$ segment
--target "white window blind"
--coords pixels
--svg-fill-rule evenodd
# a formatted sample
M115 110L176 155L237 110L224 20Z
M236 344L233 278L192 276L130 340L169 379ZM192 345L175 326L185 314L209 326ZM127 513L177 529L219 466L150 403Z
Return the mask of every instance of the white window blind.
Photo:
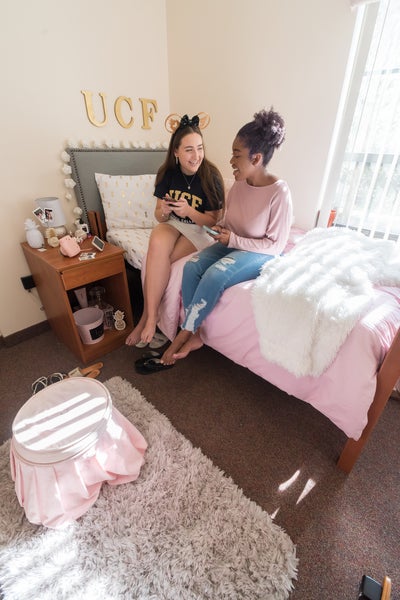
M344 149L335 178L336 185L334 192L329 199L330 209L336 211L334 225L350 227L362 232L369 236L397 240L400 244L400 33L400 0L381 0L379 7L366 61L348 134L347 141L338 139Z

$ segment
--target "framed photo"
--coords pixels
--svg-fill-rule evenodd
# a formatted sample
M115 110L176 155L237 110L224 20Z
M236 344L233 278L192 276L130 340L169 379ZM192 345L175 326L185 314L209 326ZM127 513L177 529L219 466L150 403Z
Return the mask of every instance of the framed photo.
M45 212L41 207L37 207L32 211L34 215L35 215L42 225L46 226L47 225L47 221L46 217Z
M105 246L105 242L98 237L96 236L95 235L92 241L92 245L98 250L102 252Z
M45 207L44 210L46 222L49 224L51 224L53 220L53 210L50 208Z

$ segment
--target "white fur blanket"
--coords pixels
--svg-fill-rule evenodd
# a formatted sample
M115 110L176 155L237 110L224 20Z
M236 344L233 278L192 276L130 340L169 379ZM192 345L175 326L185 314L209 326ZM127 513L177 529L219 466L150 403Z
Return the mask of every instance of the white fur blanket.
M254 284L252 295L253 308L260 341L261 352L266 359L281 366L299 377L309 375L317 377L332 363L338 351L357 321L366 311L375 293L373 285L400 286L400 248L390 241L371 239L351 229L327 228L317 228L308 232L287 255L276 258L266 263Z

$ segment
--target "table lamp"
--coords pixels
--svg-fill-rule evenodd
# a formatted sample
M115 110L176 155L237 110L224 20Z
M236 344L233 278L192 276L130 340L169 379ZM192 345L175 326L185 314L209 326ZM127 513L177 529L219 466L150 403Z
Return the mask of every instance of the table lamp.
M57 237L63 236L67 233L65 225L66 225L66 220L59 198L55 197L43 197L35 200L36 209L41 209L42 213L41 221L47 230L52 229Z

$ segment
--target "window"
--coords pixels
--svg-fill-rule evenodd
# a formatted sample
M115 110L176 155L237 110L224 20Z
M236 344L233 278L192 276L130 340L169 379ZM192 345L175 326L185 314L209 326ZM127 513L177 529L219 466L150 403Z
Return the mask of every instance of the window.
M335 211L334 225L353 228L369 236L400 241L400 35L400 0L381 0L381 2L361 9L358 45L354 52L355 60L342 115L342 120L326 186L319 224L324 225L331 210Z

